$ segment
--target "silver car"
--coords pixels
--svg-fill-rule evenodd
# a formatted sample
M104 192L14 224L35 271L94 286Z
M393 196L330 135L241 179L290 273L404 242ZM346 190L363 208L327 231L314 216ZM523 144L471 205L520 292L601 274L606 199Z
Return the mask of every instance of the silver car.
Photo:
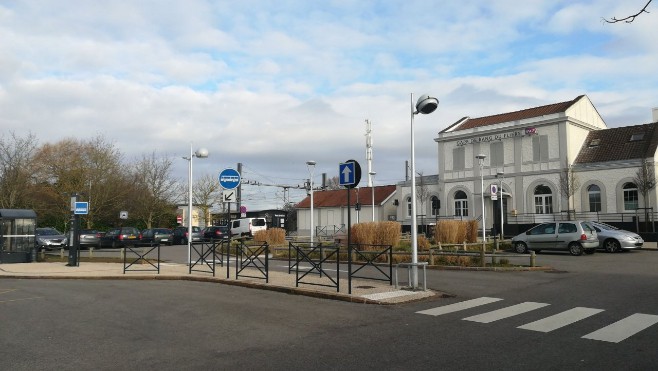
M43 228L36 228L36 243L39 250L43 249L50 250L58 248L66 248L68 240L65 235L54 228L45 227Z
M609 253L613 253L621 250L641 248L644 242L641 236L636 233L625 230L606 224L592 221L593 222L588 222L593 226L597 233L600 244L599 248L604 248Z
M567 250L573 255L577 256L583 253L592 254L599 245L599 242L596 231L587 221L561 221L559 222L550 222L540 224L523 233L513 237L512 243L516 252L521 253L527 253L529 249L538 252L542 250Z

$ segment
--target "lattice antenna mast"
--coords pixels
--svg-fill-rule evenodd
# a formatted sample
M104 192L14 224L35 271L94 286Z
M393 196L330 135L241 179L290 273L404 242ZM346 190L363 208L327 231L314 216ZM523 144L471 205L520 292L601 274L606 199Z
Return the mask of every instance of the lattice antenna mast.
M366 126L366 159L368 171L368 187L372 187L373 183L372 174L371 176L372 170L372 162L373 158L372 145L372 133L371 122L367 119L365 120Z

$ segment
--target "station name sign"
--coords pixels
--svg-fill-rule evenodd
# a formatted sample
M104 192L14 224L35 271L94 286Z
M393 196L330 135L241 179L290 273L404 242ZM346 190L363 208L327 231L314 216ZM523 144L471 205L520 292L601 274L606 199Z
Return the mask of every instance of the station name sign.
M517 130L510 132L495 134L484 136L467 139L459 140L457 142L457 146L462 146L470 144L491 142L496 141L500 141L506 139L524 136L537 134L536 128L526 128L523 130Z

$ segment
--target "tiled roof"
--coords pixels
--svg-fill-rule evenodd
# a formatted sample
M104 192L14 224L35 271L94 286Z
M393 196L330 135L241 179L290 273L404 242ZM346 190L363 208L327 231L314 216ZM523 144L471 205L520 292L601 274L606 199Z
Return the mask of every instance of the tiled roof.
M392 195L396 190L396 185L385 185L387 186L364 187L351 189L350 202L353 206L357 201L357 190L358 188L358 199L361 204L366 205L370 205L372 201L372 195L371 191L374 187L375 205L379 205ZM347 206L347 193L346 189L334 190L314 191L314 208L325 207L336 207ZM310 208L310 196L308 196L296 205L297 208Z
M653 157L658 146L658 122L653 122L655 123L590 131L574 163L578 164L637 159Z
M476 118L470 118L466 117L461 119L449 127L443 130L442 132L463 130L490 125L520 120L547 115L565 112L570 107L583 97L585 95L581 95L570 101L552 104L506 113Z

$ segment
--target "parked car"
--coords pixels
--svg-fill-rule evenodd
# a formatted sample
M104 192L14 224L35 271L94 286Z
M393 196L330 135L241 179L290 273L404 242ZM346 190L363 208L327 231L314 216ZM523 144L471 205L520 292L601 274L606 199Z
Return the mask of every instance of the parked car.
M152 228L150 229L146 229L141 232L141 236L140 243L157 243L163 245L173 245L173 230L166 228Z
M599 246L599 242L596 230L587 221L561 221L559 222L553 222L543 223L536 226L523 233L512 238L512 243L516 252L521 253L527 253L529 249L538 252L542 250L568 250L572 255L576 256L580 255L584 252L588 254L594 253L596 248Z
M106 233L93 229L82 229L79 233L79 243L81 248L85 247L90 248L88 247L99 248L100 246L100 238Z
M591 221L593 222L589 222L594 228L596 230L599 242L599 248L605 249L607 253L612 253L623 250L641 248L644 242L641 236L636 233L625 230L603 223Z
M35 235L36 233L36 241L37 249L40 250L44 249L49 250L60 248L67 248L68 239L63 233L59 231L54 228L48 227L42 228L36 228Z
M188 242L188 227L183 226L179 226L173 229L173 235L172 239L174 245L187 244ZM197 226L192 226L192 242L201 242L203 239L201 232L201 229Z
M261 230L266 230L267 228L265 218L240 218L242 219L231 220L231 226L230 231L232 236L253 236L253 234Z
M138 229L134 227L117 227L109 230L105 235L100 238L100 247L103 248L107 247L116 248L137 244L140 240L140 233Z
M210 226L203 229L201 233L202 233L204 240L208 241L211 240L221 240L229 238L229 228L226 224L221 226Z

